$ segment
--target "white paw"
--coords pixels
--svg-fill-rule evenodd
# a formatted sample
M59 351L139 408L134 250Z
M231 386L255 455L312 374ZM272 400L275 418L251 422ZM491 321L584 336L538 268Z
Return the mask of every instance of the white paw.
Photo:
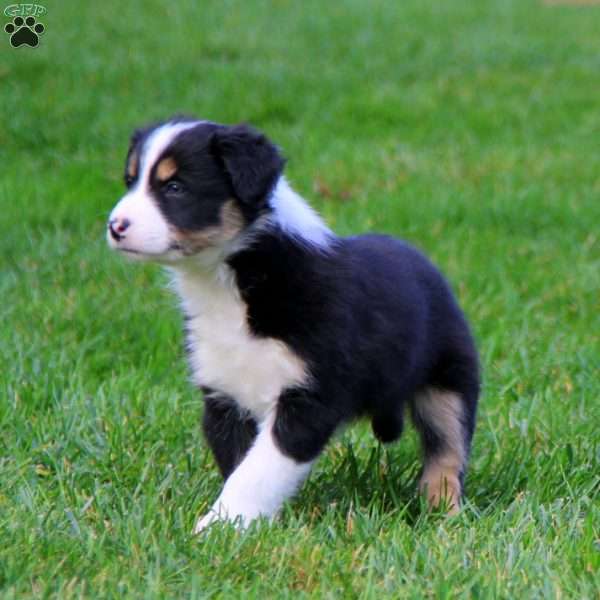
M197 520L195 527L194 526L193 534L198 534L215 522L220 521L219 515L211 510L205 515Z
M278 513L284 501L291 496L309 473L311 462L300 463L282 454L273 439L271 425L268 424L262 427L255 442L244 459L226 481L219 497L207 514L198 520L193 533L200 533L216 521L226 521L234 523L238 528L244 528L259 517L274 518Z
M241 507L236 508L225 505L220 502L216 502L211 508L208 513L199 519L196 524L193 533L198 534L211 525L216 522L229 522L235 525L239 529L245 529L250 523L261 515L259 511L245 509Z

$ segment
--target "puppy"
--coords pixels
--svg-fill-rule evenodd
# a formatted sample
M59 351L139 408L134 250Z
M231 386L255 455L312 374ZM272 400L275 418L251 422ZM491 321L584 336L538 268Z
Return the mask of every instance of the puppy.
M209 512L195 524L197 533L219 518L244 526L259 516L273 517L307 476L314 461L339 427L360 416L369 417L375 437L387 443L400 438L406 406L421 437L424 464L419 486L433 507L443 504L452 515L458 511L474 426L479 389L477 352L467 322L443 277L421 253L402 241L381 235L337 237L283 178L284 161L277 147L259 132L245 125L230 126L180 117L135 132L126 159L125 180L127 191L109 216L107 239L112 248L125 255L157 262L169 268L185 317L189 361L194 380L204 393L203 430L226 484Z

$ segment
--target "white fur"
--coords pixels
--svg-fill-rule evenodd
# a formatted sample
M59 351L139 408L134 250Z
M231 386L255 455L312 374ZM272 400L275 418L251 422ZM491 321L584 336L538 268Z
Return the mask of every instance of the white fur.
M242 528L258 516L274 517L277 513L285 500L292 496L309 473L312 463L299 463L281 453L274 441L272 431L273 418L271 417L264 422L254 443L241 463L227 480L220 495L207 514L197 522L193 533L198 533L217 520L237 521Z
M173 284L181 299L182 307L189 318L187 325L191 367L196 384L213 388L234 398L240 407L250 412L259 424L259 433L253 445L242 462L227 480L219 497L207 515L197 521L195 532L199 532L216 520L237 521L242 527L259 516L273 517L286 499L292 495L311 469L309 463L300 464L282 454L275 444L272 435L273 418L279 396L285 388L306 383L308 375L305 363L283 343L274 339L255 337L248 329L245 303L241 301L231 270L219 260L221 253L212 252L202 261L199 256L173 267Z
M133 255L148 256L160 256L168 252L170 242L168 225L155 204L144 191L138 187L124 196L113 210L109 218L111 220L116 219L120 220L125 219L129 220L131 224L120 241L115 241L108 231L107 237L109 244L114 248Z
M259 423L272 411L282 390L288 387L305 383L308 377L305 363L282 342L271 338L256 337L249 331L246 318L246 307L240 297L228 267L224 264L213 270L204 266L196 267L186 263L174 270L174 285L181 298L183 309L188 316L188 342L191 354L190 359L194 379L197 384L217 389L233 397L241 407L248 410Z
M199 121L194 122L172 123L165 124L154 131L145 143L140 159L139 174L135 187L128 192L119 202L110 214L109 221L115 219L126 219L131 223L121 241L115 241L107 231L107 239L110 246L136 257L160 258L167 261L175 258L180 254L169 249L172 241L168 224L153 200L150 191L150 174L153 166L164 151L178 134L185 130L198 125Z
M273 192L270 202L273 212L272 219L280 226L283 231L299 240L307 242L314 246L321 248L327 248L334 235L321 218L305 201L302 197L291 188L284 176L281 176Z
M149 178L151 170L153 166L164 151L173 141L179 134L188 129L195 127L203 121L186 121L188 122L171 123L167 123L155 129L145 142L140 162L140 174L136 188L143 186L146 190L149 188Z
M135 187L119 202L110 215L110 219L128 219L131 223L118 242L108 236L109 243L114 248L172 265L173 283L181 299L183 309L188 317L188 341L191 367L195 383L214 389L231 397L254 417L259 425L259 433L253 445L241 463L228 479L219 497L208 514L197 522L195 532L200 531L216 519L240 520L242 525L261 515L273 517L286 499L292 495L309 472L311 463L299 463L284 455L277 447L272 436L272 427L278 399L283 389L306 384L309 378L305 362L280 340L254 336L248 328L246 307L239 295L232 273L224 261L227 255L248 245L263 228L273 224L299 241L320 249L327 249L334 236L320 218L288 184L281 176L270 200L272 213L220 247L208 248L196 256L185 258L171 248L170 229L151 196L149 179L152 168L163 152L179 133L198 123L166 124L156 130L145 143L140 160L139 176Z

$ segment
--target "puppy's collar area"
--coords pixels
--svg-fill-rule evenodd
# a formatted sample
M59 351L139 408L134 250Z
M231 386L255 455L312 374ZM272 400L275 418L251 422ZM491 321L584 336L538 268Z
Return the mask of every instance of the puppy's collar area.
M281 175L270 196L268 202L268 209L249 226L244 229L234 238L224 243L221 247L208 249L183 261L184 270L200 271L215 270L229 258L237 253L251 248L257 240L263 236L278 232L289 238L294 242L303 246L310 251L311 249L319 252L328 251L337 237L322 219L298 193L293 190L285 177Z

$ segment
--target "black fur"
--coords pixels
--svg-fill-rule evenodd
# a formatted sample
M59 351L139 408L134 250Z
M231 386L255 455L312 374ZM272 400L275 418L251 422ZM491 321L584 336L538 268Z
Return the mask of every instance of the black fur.
M242 296L248 307L248 323L256 335L281 339L307 362L312 377L310 390L286 390L280 400L275 432L280 447L299 461L316 456L338 424L364 414L371 416L374 433L385 443L397 439L402 431L404 406L421 390L431 386L456 392L463 398L467 448L473 431L479 382L476 350L466 322L447 285L439 273L423 255L405 243L385 236L367 235L336 240L329 252L316 252L280 233L270 232L260 237L250 248L230 257L228 262L235 272ZM425 423L416 422L422 431L427 454L434 452L440 441Z
M272 190L283 169L285 162L275 146L262 134L247 125L219 128L212 137L212 150L221 162L237 199L250 211L259 212L263 209Z
M306 462L315 459L321 451L336 428L344 418L335 403L329 402L319 395L318 391L299 388L291 388L284 391L279 398L273 432L276 442L283 452L300 462Z
M203 417L203 429L207 440L212 450L224 480L230 475L249 449L257 434L257 425L251 416L242 412L233 399L203 387L205 407Z
M173 226L188 231L198 231L219 223L219 216L223 203L234 196L231 184L223 175L223 171L219 162L212 153L211 141L219 126L211 124L204 124L181 132L174 141L158 160L151 175L153 194L161 211ZM177 169L176 174L167 181L159 181L156 175L156 170L160 161L169 157L174 159ZM180 191L170 191L170 182L176 182Z
M239 209L248 225L267 210L265 204L286 162L276 147L261 133L246 125L226 126L204 122L180 133L158 159L151 175L151 187L158 206L165 217L175 227L189 231L198 231L218 223L220 210L224 202L231 199L237 200ZM149 137L158 125L136 130L132 136L126 164L135 149L141 150ZM177 165L177 173L167 181L160 181L156 176L156 169L161 160L172 157ZM131 179L126 171L125 176L126 185L130 187L135 184L136 178ZM173 192L168 184L173 181L178 184L179 190ZM183 123L191 119L182 117L170 122Z

